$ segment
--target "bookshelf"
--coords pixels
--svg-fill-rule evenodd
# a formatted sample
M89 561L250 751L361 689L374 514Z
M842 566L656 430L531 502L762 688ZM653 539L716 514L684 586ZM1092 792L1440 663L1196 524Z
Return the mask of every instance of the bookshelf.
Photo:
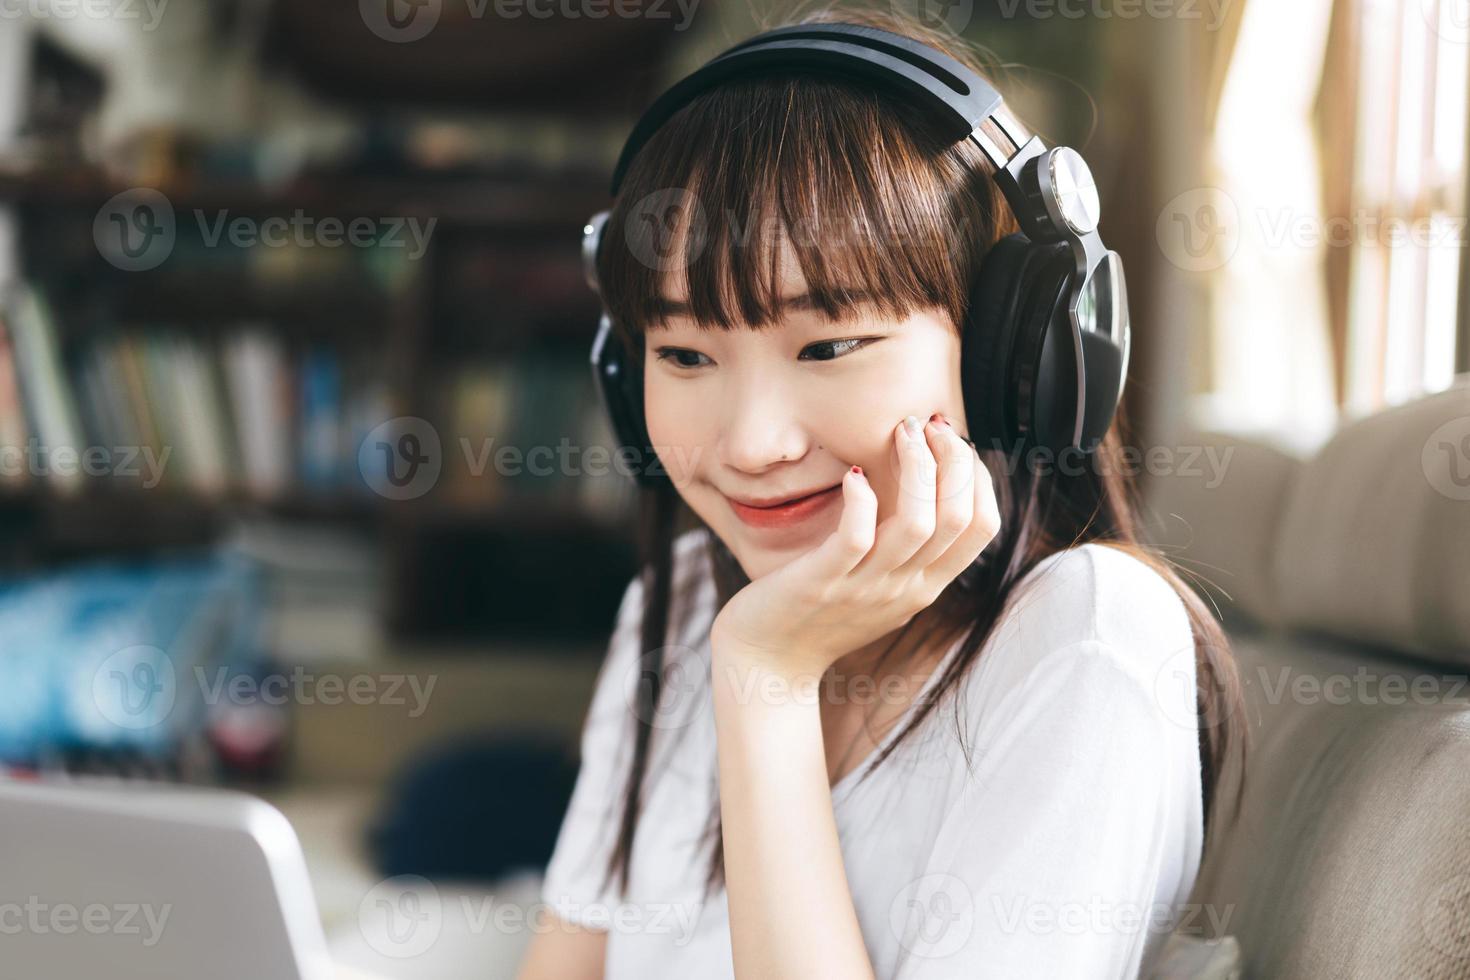
M3 307L18 376L36 388L35 347L54 348L54 383L73 409L77 445L171 446L175 453L154 486L108 474L64 480L38 472L0 483L0 527L20 530L0 554L5 569L35 568L84 556L143 554L209 544L243 520L342 526L374 539L384 559L386 623L392 636L449 640L510 639L599 642L633 567L632 489L625 477L509 471L493 462L495 449L604 442L586 359L598 307L581 280L578 251L581 222L607 200L602 173L512 171L463 177L366 178L320 174L277 189L230 181L180 181L158 188L173 209L177 241L155 269L119 269L101 253L93 224L116 195L135 191L85 168L24 173L0 168L0 207L12 207L19 221L21 275L41 314ZM432 230L412 260L380 245L323 256L304 248L233 247L202 235L220 212L262 228L270 217L415 219ZM353 460L367 430L403 415L429 421L440 436L442 473L430 491L404 500L376 494ZM310 421L317 402L333 408L325 436ZM279 419L260 414L281 389Z

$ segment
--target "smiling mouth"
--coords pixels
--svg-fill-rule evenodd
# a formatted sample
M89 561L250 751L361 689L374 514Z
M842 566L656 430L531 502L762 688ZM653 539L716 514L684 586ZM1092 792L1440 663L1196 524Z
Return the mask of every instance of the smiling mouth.
M841 498L841 483L830 488L776 505L764 507L758 507L741 503L731 498L726 498L732 510L741 521L750 526L760 528L788 527L805 521L823 511Z

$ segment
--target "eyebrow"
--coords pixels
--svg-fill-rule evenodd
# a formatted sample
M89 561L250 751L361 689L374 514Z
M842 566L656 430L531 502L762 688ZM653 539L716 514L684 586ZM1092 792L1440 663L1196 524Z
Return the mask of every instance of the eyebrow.
M691 315L691 305L686 301L659 297L654 300L654 314L662 318ZM780 298L777 302L777 312L809 311L817 308L817 303L809 292ZM855 304L872 302L872 294L865 290L838 291L841 298Z

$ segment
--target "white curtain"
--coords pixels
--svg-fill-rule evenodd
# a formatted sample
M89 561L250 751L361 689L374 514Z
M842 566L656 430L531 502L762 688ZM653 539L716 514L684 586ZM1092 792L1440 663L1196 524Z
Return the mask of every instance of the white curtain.
M1193 405L1195 425L1253 434L1309 450L1321 442L1337 423L1323 260L1329 236L1321 209L1320 169L1312 122L1312 107L1321 77L1332 0L1293 0L1289 3L1259 2L1246 6L1208 151L1206 188L1195 194L1182 220L1193 221L1194 243L1212 245L1209 254L1184 256L1209 276L1208 389Z

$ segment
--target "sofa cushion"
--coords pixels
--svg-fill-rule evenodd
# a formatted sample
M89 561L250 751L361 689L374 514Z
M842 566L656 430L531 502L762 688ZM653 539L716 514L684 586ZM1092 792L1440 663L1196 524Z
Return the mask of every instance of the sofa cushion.
M1300 471L1291 487L1275 555L1280 608L1288 624L1447 662L1470 664L1470 376L1464 376L1452 388L1344 425Z
M1146 466L1142 487L1145 502L1142 535L1176 564L1180 572L1214 603L1227 626L1275 625L1282 620L1273 575L1279 521L1288 492L1303 463L1287 449L1249 438L1222 433L1190 432L1177 439L1168 456L1178 464L1156 471Z
M1470 678L1373 656L1336 641L1287 637L1279 633L1232 637L1241 672L1253 742L1239 822L1214 824L1192 899L1202 909L1196 920L1240 940L1247 977L1461 977L1470 975L1470 771Z

